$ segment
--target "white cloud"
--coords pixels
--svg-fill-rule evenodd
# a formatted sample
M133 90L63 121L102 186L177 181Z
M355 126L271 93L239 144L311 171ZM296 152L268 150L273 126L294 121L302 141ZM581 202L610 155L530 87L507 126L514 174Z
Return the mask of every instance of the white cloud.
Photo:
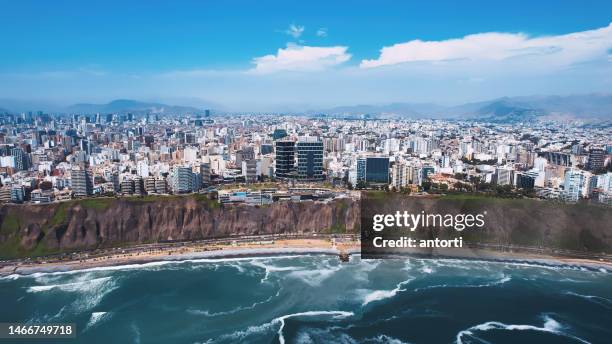
M252 59L255 66L251 71L257 73L268 73L280 71L315 71L341 64L347 61L351 58L351 54L347 53L348 47L341 46L323 47L319 47L295 45L290 44L285 48L279 48L276 55L267 55Z
M370 68L412 62L434 62L460 60L479 61L504 61L510 59L528 59L531 63L540 61L549 66L564 66L579 62L605 57L612 46L612 23L606 27L592 30L553 36L531 37L522 33L501 33L493 32L468 35L462 38L439 41L428 41L414 40L382 48L377 59L361 61L360 68Z
M326 32L328 31L327 28L319 28L316 33L316 36L321 37L327 37L328 33Z
M284 31L287 34L291 36L296 39L300 37L303 33L305 29L305 27L303 26L292 24L291 24L288 29Z

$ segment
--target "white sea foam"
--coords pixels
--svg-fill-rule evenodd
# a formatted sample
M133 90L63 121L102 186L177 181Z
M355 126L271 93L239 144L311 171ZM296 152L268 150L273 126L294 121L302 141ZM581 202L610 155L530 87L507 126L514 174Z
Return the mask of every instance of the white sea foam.
M86 331L94 326L107 319L110 317L110 313L106 312L93 312L91 315L90 319L87 324L85 330Z
M426 266L421 268L421 271L427 274L430 274L434 272L435 271L431 268Z
M308 312L303 312L286 315L273 319L271 323L273 324L278 323L280 324L280 329L279 327L278 332L279 340L280 344L285 344L285 339L283 335L283 331L285 324L285 320L295 317L314 316L331 315L333 319L341 319L355 315L353 312L339 311L306 311Z
M612 300L607 298L594 295L586 295L573 292L569 291L568 290L565 294L585 299L596 303L601 305L608 306L608 307L612 306Z
M500 279L491 282L479 284L467 284L463 285L459 284L450 284L432 285L414 289L415 292L423 290L439 288L476 288L489 287L503 284L512 280L510 276L503 275Z
M241 306L227 311L215 312L211 312L207 310L203 310L195 309L191 308L187 310L188 313L196 315L203 315L207 317L211 317L228 315L240 312L246 310L252 310L258 306L269 302L273 299L279 296L283 288L279 288L278 292L264 300L256 302L248 306Z
M261 280L260 282L263 283L267 281L268 281L270 274L274 272L290 271L294 271L302 269L303 268L291 266L283 267L275 266L270 264L266 264L266 260L252 260L254 261L250 261L250 264L256 267L263 269L265 272L264 276Z
M263 333L269 331L278 325L279 327L277 331L278 337L280 344L285 344L285 339L283 334L283 330L285 325L285 321L290 318L299 317L328 316L335 320L346 318L354 315L354 313L345 311L308 311L306 312L302 312L285 315L272 319L270 322L259 325L251 326L243 330L239 330L229 334L210 339L204 343L211 343L227 341L233 342L247 342L246 338L252 335Z
M29 274L13 274L2 278L10 278L15 279L25 277L39 278L43 276L47 276L66 275L93 272L116 271L139 269L144 270L157 268L167 265L191 263L212 263L216 264L220 263L264 260L283 259L300 257L304 257L309 255L299 254L301 250L278 250L278 252L289 253L295 252L296 254L285 255L259 256L236 257L228 258L223 258L222 255L239 254L245 255L252 254L262 254L266 252L255 249L249 250L245 250L217 253L213 251L206 252L210 258L194 258L190 259L185 256L168 257L167 260L154 261L145 263L119 265L103 266L81 269L61 271L36 272ZM195 254L192 256L204 255L203 254ZM270 251L271 254L277 251ZM215 254L220 256L215 258Z
M590 344L589 342L580 338L564 332L562 332L563 326L558 322L549 316L547 315L543 315L544 324L540 327L532 325L525 325L505 324L500 322L492 321L476 325L459 332L456 337L456 344L463 344L463 337L475 337L475 332L484 332L492 330L523 331L534 331L551 333L557 335L567 337L586 344Z
M61 292L72 293L76 294L76 299L70 306L70 310L80 312L88 310L94 307L110 292L117 288L117 282L111 277L91 278L91 274L84 274L68 283L37 286L32 286L27 289L27 293Z
M287 275L290 277L296 278L311 286L318 286L324 281L343 268L345 265L338 264L333 266L330 264L330 260L327 260L318 266L315 266L311 269L305 269L293 271ZM336 261L337 259L333 260Z
M62 284L46 285L36 286L32 286L27 289L27 292L32 293L42 292L46 291L55 290L59 290L67 292L84 292L90 290L90 289L99 287L100 284L104 284L112 279L112 277L104 277L88 280L82 280L75 282Z
M361 305L364 306L372 302L394 297L399 292L406 291L402 287L407 284L414 280L414 278L410 278L397 284L395 288L391 290L376 290L366 295L365 296Z

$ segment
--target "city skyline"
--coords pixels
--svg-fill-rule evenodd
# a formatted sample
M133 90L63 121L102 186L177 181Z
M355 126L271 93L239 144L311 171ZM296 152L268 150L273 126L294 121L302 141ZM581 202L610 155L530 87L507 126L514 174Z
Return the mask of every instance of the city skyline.
M0 43L9 49L0 66L0 98L45 104L66 105L79 102L102 103L121 98L224 109L230 111L289 111L347 105L404 102L454 104L511 96L599 93L612 89L612 29L609 2L574 4L568 2L540 2L536 4L509 4L494 6L478 2L463 4L440 2L434 5L387 3L385 7L363 2L347 5L315 2L307 5L266 2L255 4L240 1L234 5L184 2L179 6L160 3L130 4L109 3L87 6L68 1L51 5L29 2L5 5L0 18L5 24ZM554 5L555 17L549 16Z

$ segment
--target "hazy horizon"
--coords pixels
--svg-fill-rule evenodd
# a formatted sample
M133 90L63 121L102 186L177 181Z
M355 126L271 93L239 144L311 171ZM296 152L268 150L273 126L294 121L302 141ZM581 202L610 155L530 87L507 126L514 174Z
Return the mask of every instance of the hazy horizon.
M181 4L108 2L93 5L72 1L49 3L24 1L4 4L0 16L4 25L0 41L6 52L0 59L0 99L61 106L77 103L105 103L115 99L129 99L201 107L218 107L228 111L291 111L366 104L423 103L453 105L514 96L587 94L609 92L612 85L612 2L595 1L584 4L554 1L493 5L487 2L415 4L354 2L349 5L323 2L291 3L268 1L253 3L240 1L235 4L187 2ZM549 16L552 7L556 16Z

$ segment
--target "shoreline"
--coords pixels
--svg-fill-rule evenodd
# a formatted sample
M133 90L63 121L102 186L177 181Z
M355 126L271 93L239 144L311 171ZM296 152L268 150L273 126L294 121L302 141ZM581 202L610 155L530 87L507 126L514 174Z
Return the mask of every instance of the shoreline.
M313 240L298 239L296 240L283 240L265 245L257 244L248 244L241 246L228 246L202 250L193 249L189 250L166 251L162 250L148 253L110 255L87 260L75 260L62 262L24 263L9 264L0 268L0 278L12 275L24 276L39 273L55 273L82 272L103 269L125 269L142 267L148 264L157 263L164 264L177 263L208 259L212 260L261 258L279 256L322 255L333 255L338 256L342 253L361 256L361 251L357 242L341 243L335 245L328 241L319 239ZM418 254L401 254L396 258L439 259L448 259L516 264L527 264L545 267L562 267L612 273L612 262L589 259L562 257L512 252L502 252L490 250L478 250L476 255L438 256L430 256Z

